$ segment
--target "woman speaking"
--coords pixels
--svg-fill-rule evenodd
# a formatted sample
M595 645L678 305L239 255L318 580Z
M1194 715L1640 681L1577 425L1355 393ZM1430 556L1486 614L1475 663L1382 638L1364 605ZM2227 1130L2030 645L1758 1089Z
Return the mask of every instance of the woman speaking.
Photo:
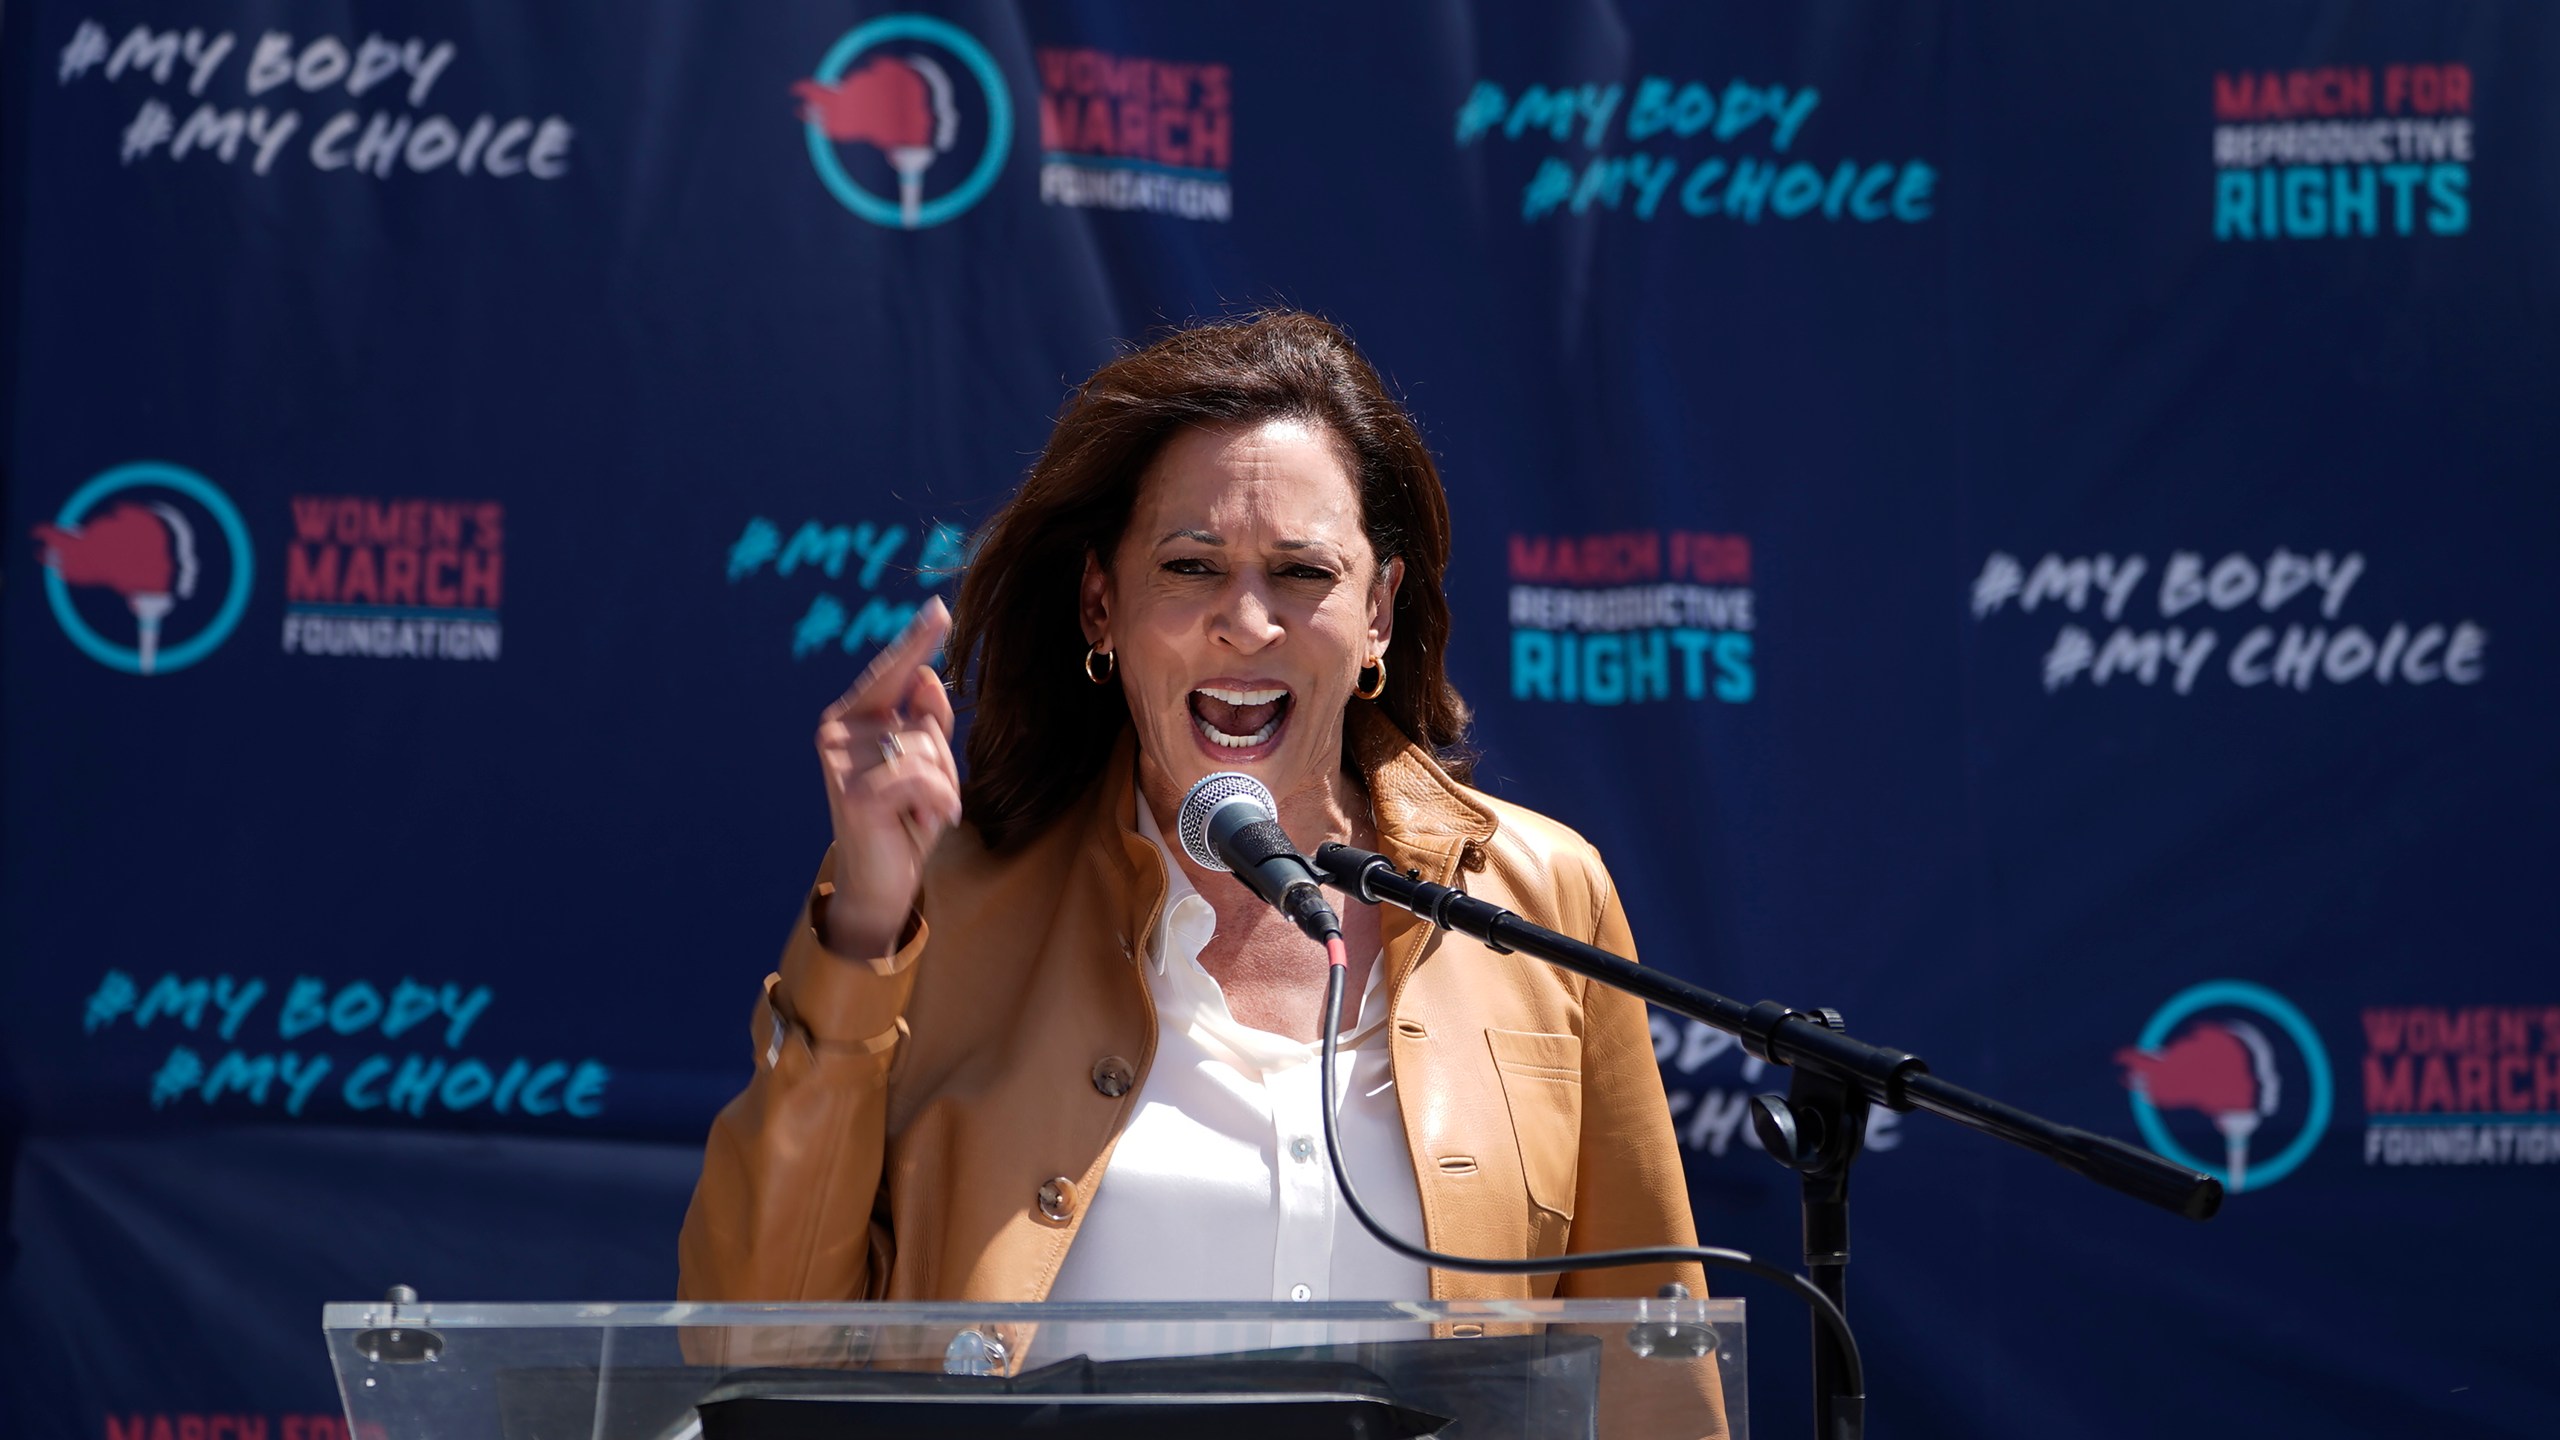
M1326 955L1230 875L1204 870L1165 840L1194 781L1230 769L1261 780L1302 851L1338 839L1622 955L1633 948L1609 875L1577 834L1467 786L1466 708L1446 677L1448 507L1418 431L1344 335L1316 317L1283 313L1186 330L1108 363L1076 392L1019 492L993 520L960 588L956 624L935 601L822 718L816 738L835 841L753 1021L755 1076L718 1117L681 1238L681 1296L699 1300L1323 1300L1648 1295L1670 1280L1706 1293L1695 1265L1511 1277L1426 1268L1380 1246L1342 1209L1324 1158L1317 1056ZM1346 1165L1380 1220L1440 1251L1513 1258L1694 1241L1680 1163L1640 1001L1367 904L1344 903L1348 997L1338 1088ZM947 636L956 684L973 709L962 780L945 686L926 663Z

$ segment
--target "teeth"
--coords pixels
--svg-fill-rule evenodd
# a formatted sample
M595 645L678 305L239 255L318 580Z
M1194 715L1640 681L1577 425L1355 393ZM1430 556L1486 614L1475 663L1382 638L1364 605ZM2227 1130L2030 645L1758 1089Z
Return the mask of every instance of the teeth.
M1246 690L1200 687L1196 692L1231 705L1243 706L1273 703L1287 696L1289 692L1283 688Z
M1275 734L1281 723L1277 716L1250 736L1235 736L1221 730L1206 721L1195 717L1195 724L1203 735L1213 743L1228 748L1251 748L1266 742Z

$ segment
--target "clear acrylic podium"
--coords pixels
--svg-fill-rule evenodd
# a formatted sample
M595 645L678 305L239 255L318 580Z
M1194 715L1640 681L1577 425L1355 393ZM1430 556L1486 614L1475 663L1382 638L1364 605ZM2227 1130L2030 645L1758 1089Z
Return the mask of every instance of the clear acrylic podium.
M355 1440L815 1440L819 1437L1094 1436L1393 1440L1393 1436L1444 1435L1454 1440L1642 1440L1747 1435L1743 1302L1731 1299L1249 1304L870 1304L798 1305L422 1303L398 1290L393 1300L326 1305L323 1327Z

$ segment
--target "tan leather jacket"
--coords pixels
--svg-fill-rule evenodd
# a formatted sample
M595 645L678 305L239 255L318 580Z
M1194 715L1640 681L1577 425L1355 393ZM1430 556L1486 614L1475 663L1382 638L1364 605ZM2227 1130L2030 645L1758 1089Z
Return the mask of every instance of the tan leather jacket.
M1166 883L1156 852L1134 829L1133 741L1125 734L1110 766L1076 807L1011 853L989 853L966 825L949 833L930 858L913 936L894 956L869 964L826 952L805 914L753 1018L755 1076L718 1117L681 1237L679 1295L689 1300L1043 1300L1135 1104L1158 1034L1151 995L1134 960L1158 920ZM1694 1240L1681 1165L1641 1001L1522 956L1504 955L1390 909L1382 917L1393 1070L1431 1248L1500 1258ZM1565 827L1462 786L1382 719L1362 721L1358 745L1383 851L1398 864L1623 955L1633 951L1623 913L1595 850ZM1706 1294L1699 1268L1686 1265L1522 1278L1432 1269L1431 1298L1651 1295L1667 1280Z

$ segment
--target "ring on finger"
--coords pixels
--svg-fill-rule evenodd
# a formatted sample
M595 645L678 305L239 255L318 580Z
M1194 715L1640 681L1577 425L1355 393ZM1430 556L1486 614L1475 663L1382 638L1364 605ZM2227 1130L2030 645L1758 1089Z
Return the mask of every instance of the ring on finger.
M891 765L904 756L904 748L902 743L894 732L883 732L878 738L877 743L883 765Z

